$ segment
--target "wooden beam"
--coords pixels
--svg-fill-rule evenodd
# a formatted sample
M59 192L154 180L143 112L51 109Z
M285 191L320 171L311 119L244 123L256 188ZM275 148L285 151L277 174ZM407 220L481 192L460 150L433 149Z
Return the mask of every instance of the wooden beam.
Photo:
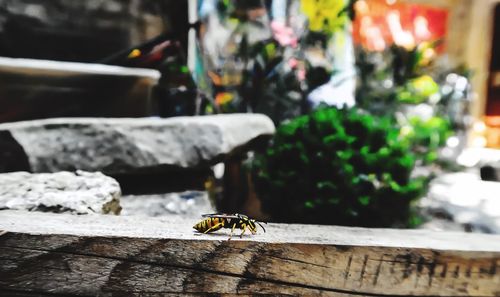
M236 237L228 241L228 232L223 231L211 234L197 234L192 228L199 218L146 218L111 216L74 216L62 214L33 213L17 211L0 211L0 228L5 232L0 237L0 289L4 295L27 296L98 296L175 295L239 295L368 296L500 296L500 235L435 232L419 230L370 229L307 225L268 224L266 233Z

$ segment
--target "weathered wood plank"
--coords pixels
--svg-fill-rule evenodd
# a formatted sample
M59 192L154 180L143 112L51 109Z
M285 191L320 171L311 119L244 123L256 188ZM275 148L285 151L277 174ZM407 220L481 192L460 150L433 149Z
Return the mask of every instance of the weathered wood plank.
M369 229L326 226L269 224L266 233L226 241L228 234L223 232L207 235L195 234L191 228L197 219L163 219L104 216L75 216L59 214L30 213L15 211L0 211L0 229L9 231L0 236L0 290L16 296L51 295L115 296L149 294L153 296L200 295L248 295L363 296L500 296L500 236L475 234L443 233L414 230Z

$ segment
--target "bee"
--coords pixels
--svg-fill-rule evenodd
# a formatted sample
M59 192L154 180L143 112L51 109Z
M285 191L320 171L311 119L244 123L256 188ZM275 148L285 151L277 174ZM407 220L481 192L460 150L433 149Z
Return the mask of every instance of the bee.
M222 228L230 228L231 230L229 241L232 236L235 229L237 228L242 230L240 237L241 239L247 228L252 234L256 234L257 230L256 223L265 231L265 229L262 224L254 219L250 219L248 216L240 214L206 214L201 216L206 218L204 219L193 226L197 231L205 234L216 231Z

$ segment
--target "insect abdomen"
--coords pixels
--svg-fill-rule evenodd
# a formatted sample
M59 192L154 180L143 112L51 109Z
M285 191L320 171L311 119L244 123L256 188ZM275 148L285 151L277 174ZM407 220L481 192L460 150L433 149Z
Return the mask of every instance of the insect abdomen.
M223 227L224 227L224 219L218 218L208 218L199 222L192 227L201 233L217 231Z

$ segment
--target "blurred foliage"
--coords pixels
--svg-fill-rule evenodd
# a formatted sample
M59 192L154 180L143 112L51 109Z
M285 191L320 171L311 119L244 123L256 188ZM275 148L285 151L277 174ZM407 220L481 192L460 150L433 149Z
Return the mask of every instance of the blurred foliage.
M422 103L428 100L430 96L439 93L439 87L437 83L428 75L423 75L416 78L408 80L403 87L397 92L396 96L397 102L401 103L416 104Z
M424 102L439 91L439 87L432 77L427 74L430 70L426 67L430 63L429 59L425 57L425 52L432 50L433 44L424 43L409 50L403 47L393 45L384 51L380 52L371 52L359 47L356 50L356 65L359 76L358 87L356 91L356 100L358 106L369 111L374 114L383 115L387 115L392 114L399 109L402 103L415 104Z
M412 227L421 223L421 219L414 211L413 202L424 195L430 180L434 177L440 150L455 130L466 128L464 117L467 112L470 85L466 73L437 69L426 52L434 45L424 44L410 50L395 46L384 52L358 52L359 85L356 97L358 106L353 109L322 108L309 115L299 117L278 127L273 143L266 152L257 156L253 164L254 182L264 210L276 221L376 227ZM322 78L323 74L319 72L315 77Z
M272 118L275 123L279 123L286 119L292 118L303 113L304 99L300 83L296 76L295 69L291 69L283 60L283 50L275 40L264 40L251 45L243 39L243 41L240 45L238 56L244 61L244 70L241 75L241 80L231 88L226 87L229 84L221 84L216 90L216 107L218 111L223 113L244 112L253 112L266 114ZM222 101L217 98L221 94L231 94L226 96L227 100Z
M435 48L440 42L433 43L423 43L411 49L394 45L385 51L379 52L368 52L361 48L357 49L357 59L356 63L359 75L358 86L356 92L357 106L375 115L389 117L395 124L401 126L401 133L409 143L419 162L424 165L435 161L438 156L438 150L446 144L447 138L451 136L459 129L464 130L467 126L470 85L467 72L462 70L449 70L435 65L434 60Z
M395 226L406 227L418 223L418 219L411 214L411 203L424 192L426 184L424 179L410 179L415 162L415 157L411 152L407 141L402 141L399 129L394 126L389 118L372 116L359 109L351 109L321 108L309 115L299 117L279 127L272 144L262 155L258 155L253 164L254 181L265 212L269 213L274 220L282 222L299 222L356 226L385 227Z
M427 120L424 120L418 117L410 117L407 124L401 128L401 133L404 139L410 143L413 152L421 162L423 165L432 163L438 159L438 150L445 145L448 138L454 134L450 123L446 118L440 117L433 117Z
M343 34L345 26L349 24L353 15L353 0L305 0L284 2L283 11L274 11L278 14L283 13L285 20L273 19L273 14L271 1L252 0L218 0L216 9L213 13L217 18L205 17L207 30L220 30L221 36L227 33L228 39L216 46L217 53L205 51L202 56L204 70L199 72L207 75L207 87L203 92L207 98L212 98L212 104L201 113L255 112L268 115L277 125L309 111L307 96L314 89L328 82L333 71L331 51L334 33ZM207 48L219 41L200 38ZM211 24L215 18L217 22Z

